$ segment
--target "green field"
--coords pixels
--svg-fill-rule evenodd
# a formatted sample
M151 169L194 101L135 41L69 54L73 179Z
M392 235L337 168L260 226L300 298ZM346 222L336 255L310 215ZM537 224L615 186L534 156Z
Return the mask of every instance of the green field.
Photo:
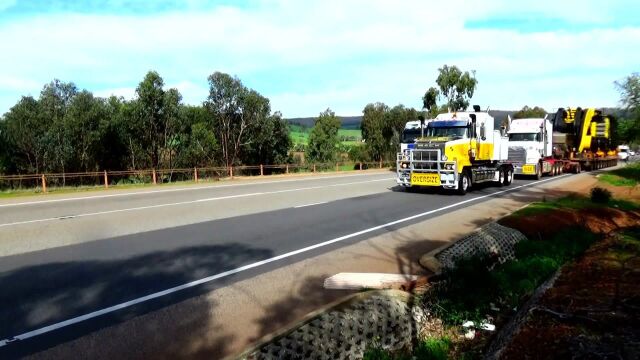
M290 125L290 136L294 145L297 144L307 144L311 128L299 126L300 125ZM342 128L338 130L338 135L342 142L342 143L347 144L360 143L362 138L360 129L346 129Z

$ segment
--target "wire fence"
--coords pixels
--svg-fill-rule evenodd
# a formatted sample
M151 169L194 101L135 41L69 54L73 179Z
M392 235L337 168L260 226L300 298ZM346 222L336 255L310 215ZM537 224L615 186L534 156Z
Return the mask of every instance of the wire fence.
M395 167L395 162L380 161L378 162L349 162L306 164L259 165L245 166L219 167L184 168L180 169L160 169L113 171L80 172L72 173L54 173L11 175L0 175L0 190L6 192L26 190L46 193L53 189L76 188L89 188L102 187L107 188L132 186L150 184L156 185L187 182L208 182L237 177L254 177L306 173L360 171Z

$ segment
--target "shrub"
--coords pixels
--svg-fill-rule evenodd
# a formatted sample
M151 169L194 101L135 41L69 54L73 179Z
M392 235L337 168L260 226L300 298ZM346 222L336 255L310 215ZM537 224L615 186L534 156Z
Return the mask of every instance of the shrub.
M611 192L609 190L602 188L599 187L595 187L591 189L591 201L594 203L603 204L607 204L611 200L612 196Z

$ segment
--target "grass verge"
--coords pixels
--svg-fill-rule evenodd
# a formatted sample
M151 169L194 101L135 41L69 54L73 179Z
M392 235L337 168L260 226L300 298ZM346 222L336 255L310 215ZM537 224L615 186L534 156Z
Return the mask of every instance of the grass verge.
M569 196L549 201L545 200L541 202L533 203L526 207L515 212L510 216L519 217L523 217L537 215L545 213L554 210L566 209L571 210L588 209L605 208L610 207L627 211L640 210L640 205L634 202L618 199L611 199L605 203L597 203L592 201L588 197L576 195L571 195Z
M624 167L614 170L608 172L603 174L598 177L599 181L615 186L621 186L632 187L637 186L640 182L640 163L636 162L637 163L630 164Z

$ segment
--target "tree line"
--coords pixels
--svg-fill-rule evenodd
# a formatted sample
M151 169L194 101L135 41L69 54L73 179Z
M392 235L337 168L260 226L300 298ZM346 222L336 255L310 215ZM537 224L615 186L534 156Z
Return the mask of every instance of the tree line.
M79 90L75 84L55 80L44 86L38 98L24 96L0 119L0 173L26 173L82 172L106 170L177 168L285 163L289 161L288 152L291 145L288 126L280 112L272 112L269 100L256 91L243 85L239 79L223 73L217 72L208 77L209 95L200 106L184 105L179 91L174 88L167 89L161 76L156 71L149 71L137 87L134 100L127 100L113 96L106 98L97 97L87 90Z
M45 85L38 98L23 96L0 120L0 173L13 174L86 172L90 171L201 167L291 163L293 146L287 122L278 111L272 111L269 99L247 87L238 78L217 71L208 77L209 93L202 105L183 105L181 93L175 88L167 89L161 76L156 71L149 71L138 85L133 100L113 96L106 98L97 97L87 90L79 90L74 83L55 80ZM435 87L430 87L423 96L423 108L418 110L400 105L391 108L380 101L364 106L361 127L363 144L345 147L339 138L340 120L330 108L320 113L310 133L308 145L304 149L306 161L317 163L328 163L341 160L346 153L351 161L389 161L395 158L401 134L407 121L433 117L441 112L466 110L477 86L474 72L463 72L455 66L444 65L439 71ZM633 74L616 84L620 92L624 115L620 123L620 134L623 141L636 141L640 136L640 76ZM525 107L513 117L544 116L545 109Z

